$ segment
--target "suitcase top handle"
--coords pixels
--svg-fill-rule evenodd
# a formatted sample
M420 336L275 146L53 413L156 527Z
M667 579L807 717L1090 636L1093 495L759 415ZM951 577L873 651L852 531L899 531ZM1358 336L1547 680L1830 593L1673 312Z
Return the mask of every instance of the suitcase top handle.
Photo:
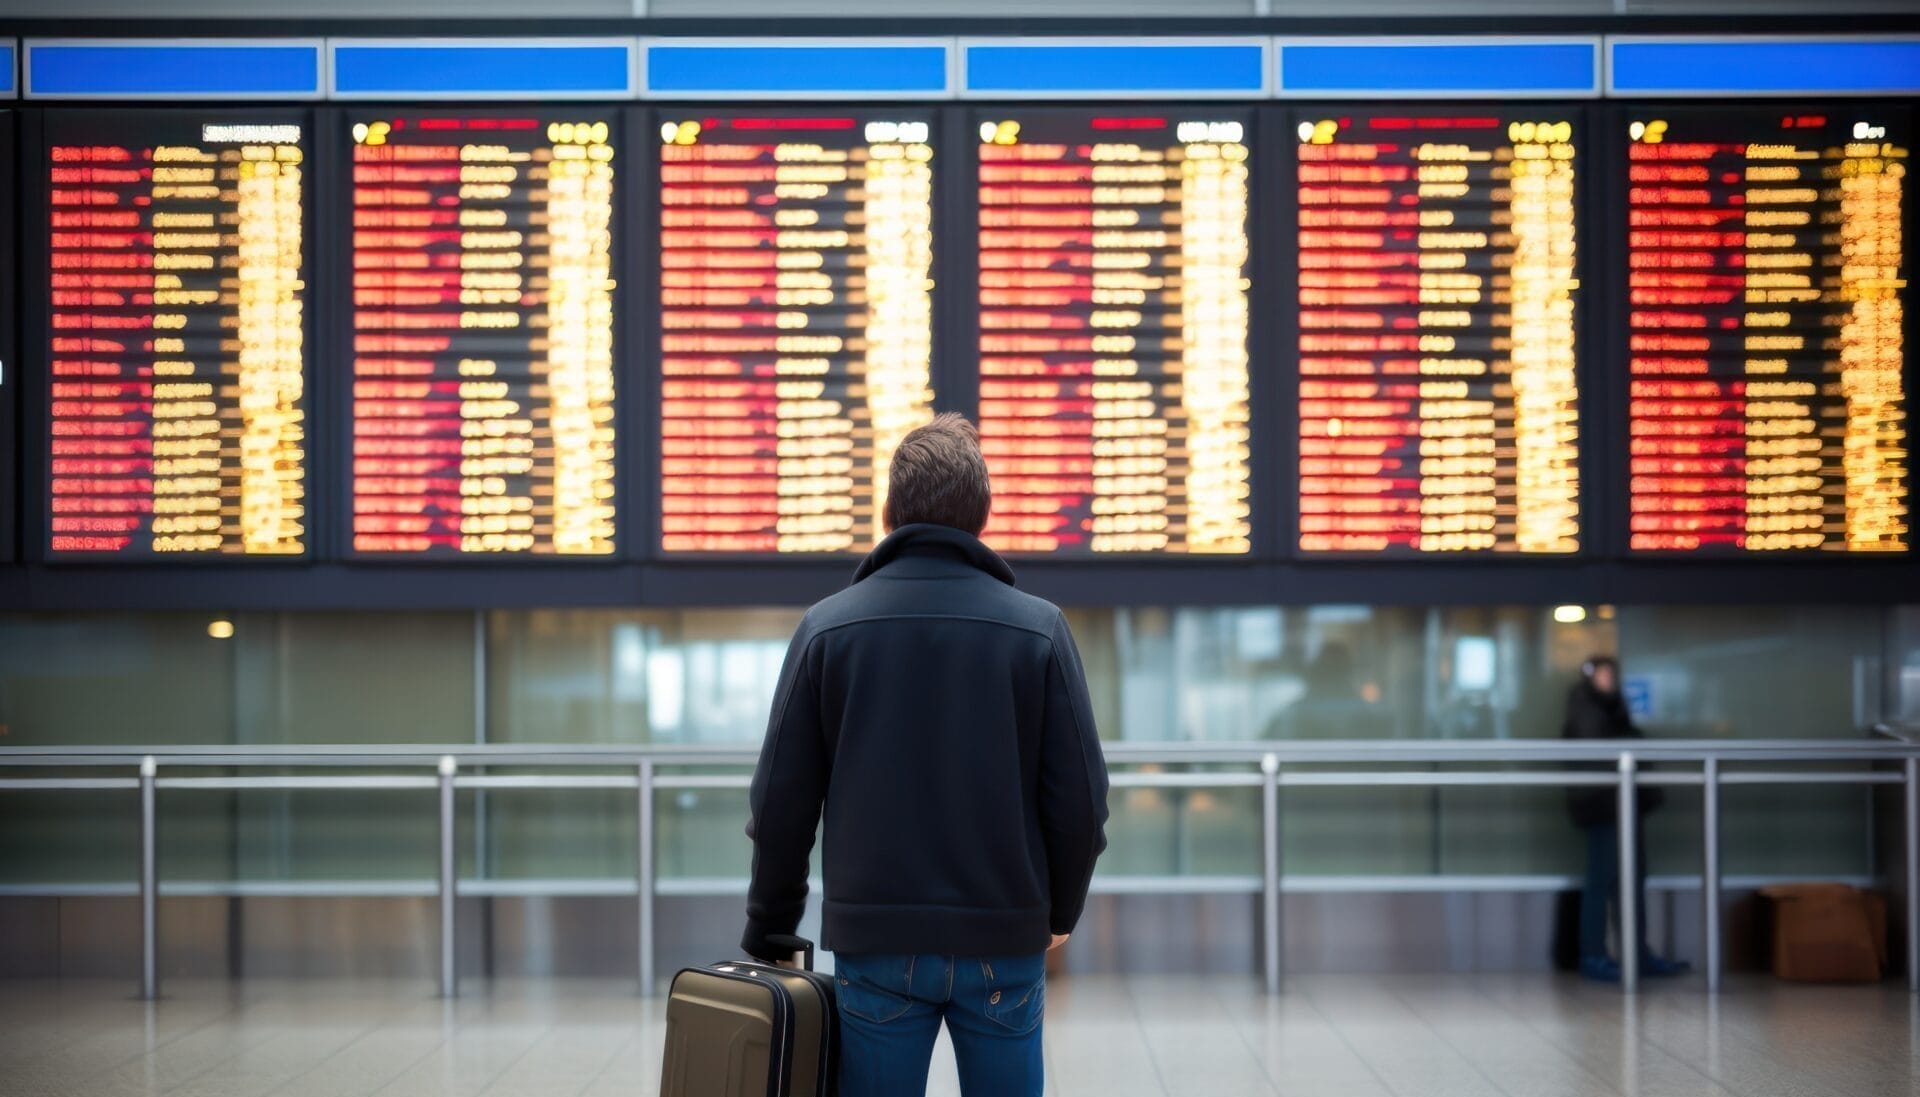
M792 952L803 953L803 969L811 972L814 968L815 945L811 940L794 935L780 934L771 934L766 937L767 942L779 948Z

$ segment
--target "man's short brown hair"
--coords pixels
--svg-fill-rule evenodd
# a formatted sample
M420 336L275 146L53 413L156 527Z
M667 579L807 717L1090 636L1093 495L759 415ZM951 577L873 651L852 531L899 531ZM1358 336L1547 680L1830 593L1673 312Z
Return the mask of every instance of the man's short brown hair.
M985 528L991 505L991 490L988 470L980 449L976 426L957 413L946 412L907 434L892 455L883 517L888 530L915 523L932 523L960 529L976 536Z

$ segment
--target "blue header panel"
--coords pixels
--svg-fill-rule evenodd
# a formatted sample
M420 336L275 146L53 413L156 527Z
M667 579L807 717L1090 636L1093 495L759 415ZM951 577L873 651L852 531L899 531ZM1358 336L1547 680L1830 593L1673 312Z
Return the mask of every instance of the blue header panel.
M321 42L317 40L277 39L267 40L209 39L201 40L27 40L24 87L29 98L122 99L126 98L290 100L321 97Z
M1608 94L1677 96L1876 95L1920 93L1920 38L1843 39L1839 38L1663 39L1609 37Z
M951 94L951 48L945 40L830 40L783 39L687 40L650 41L646 49L646 93L649 98L756 99L807 98L945 98Z
M19 93L18 82L16 78L18 49L16 41L9 39L0 42L0 98L16 98Z
M634 62L638 43L630 39L579 39L493 40L449 39L445 40L335 40L330 43L332 62L331 98L494 99L629 98L634 94Z
M1262 98L1268 96L1268 39L1028 40L975 40L962 42L965 78L962 95L975 98Z
M1442 39L1355 39L1283 40L1278 43L1278 95L1284 98L1502 98L1512 96L1563 98L1597 97L1601 92L1599 38L1574 39L1518 39L1487 41L1450 41Z

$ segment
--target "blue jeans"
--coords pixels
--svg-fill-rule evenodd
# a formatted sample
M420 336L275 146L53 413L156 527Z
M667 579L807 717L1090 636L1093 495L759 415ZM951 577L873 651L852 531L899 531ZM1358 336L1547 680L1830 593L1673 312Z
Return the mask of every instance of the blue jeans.
M1582 959L1607 958L1607 931L1609 923L1609 903L1617 916L1619 908L1619 879L1620 831L1617 823L1601 823L1585 828L1588 845L1587 875L1581 903L1580 935ZM1636 851L1636 925L1642 958L1651 952L1646 930L1646 905L1645 898L1646 858L1643 840ZM1644 828L1635 828L1637 838Z
M921 1097L925 1092L932 1051L943 1017L952 1039L962 1093L968 1097L1041 1097L1043 1076L1041 1030L1045 984L1045 954L990 958L836 953L836 993L840 1022L840 1097Z

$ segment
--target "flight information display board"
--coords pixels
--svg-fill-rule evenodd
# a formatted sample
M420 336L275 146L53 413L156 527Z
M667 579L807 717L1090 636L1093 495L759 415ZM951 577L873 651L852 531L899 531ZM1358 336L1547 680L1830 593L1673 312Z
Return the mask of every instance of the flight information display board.
M308 535L304 223L308 133L302 116L259 112L48 111L43 164L48 221L47 444L46 549L50 558L288 557L306 553Z
M1452 553L1567 554L1580 547L1575 305L1578 294L1575 200L1578 165L1575 122L1565 108L1524 111L1369 111L1297 113L1299 546L1302 551L1398 556Z
M1248 311L1249 115L1244 112L1186 109L1122 115L1082 110L1019 110L978 115L978 230L979 428L994 487L994 509L984 539L1000 551L1068 555L1139 553L1243 554L1250 550Z
M408 110L359 114L350 118L352 249L351 543L354 554L438 559L468 556L607 556L616 550L616 415L613 276L616 140L611 115L587 110L491 113Z
M1635 109L1624 135L1627 181L1631 550L1723 554L1778 551L1883 552L1908 549L1909 493L1904 365L1905 251L1902 228L1911 136L1905 113L1865 105L1838 109L1752 108Z
M677 114L660 116L661 548L671 552L829 553L863 550L881 537L887 466L901 437L931 418L933 150L928 113L861 111L841 114Z

